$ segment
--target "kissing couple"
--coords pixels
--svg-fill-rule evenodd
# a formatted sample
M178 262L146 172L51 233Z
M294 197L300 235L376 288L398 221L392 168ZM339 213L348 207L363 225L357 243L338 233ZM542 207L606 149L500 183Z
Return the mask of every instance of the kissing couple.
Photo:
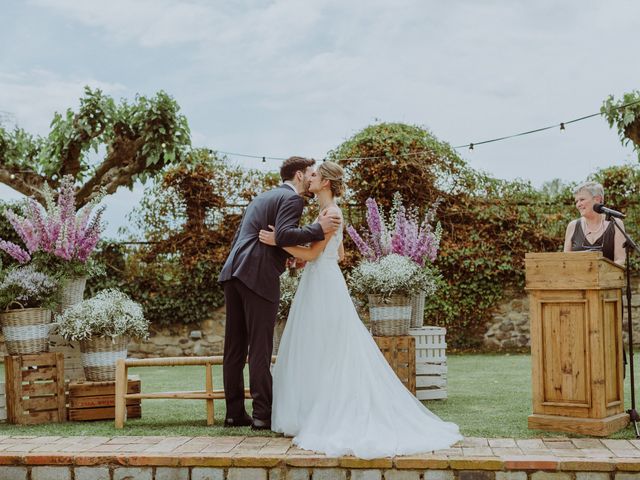
M455 424L443 421L430 411L406 389L389 365L357 314L338 263L343 251L343 215L336 202L344 190L343 170L338 164L326 161L316 167L313 159L290 157L280 167L283 183L278 187L260 194L247 207L218 280L223 283L226 305L226 316L223 373L226 404L225 427L248 426L255 430L269 429L292 437L296 446L333 456L351 455L365 459L426 452L450 447L462 438ZM279 302L279 279L290 256L307 261L286 322L272 376L271 369L273 334ZM313 193L318 203L318 216L314 223L301 227L299 223L304 207L302 196ZM245 409L243 369L248 355L250 390L253 406L251 417Z

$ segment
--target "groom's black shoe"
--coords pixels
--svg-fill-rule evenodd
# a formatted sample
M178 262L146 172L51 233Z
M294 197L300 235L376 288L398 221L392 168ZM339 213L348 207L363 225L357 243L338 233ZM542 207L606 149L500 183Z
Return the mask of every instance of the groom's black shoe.
M224 422L224 427L230 428L233 427L243 427L252 425L252 418L245 413L244 417L236 418L226 418Z
M253 430L269 430L271 429L271 425L270 421L266 421L258 419L253 419L251 426L252 431Z

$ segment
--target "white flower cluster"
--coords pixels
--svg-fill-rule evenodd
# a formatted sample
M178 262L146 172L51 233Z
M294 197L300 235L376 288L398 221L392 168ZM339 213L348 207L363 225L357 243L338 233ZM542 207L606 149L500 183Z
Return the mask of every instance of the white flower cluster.
M350 277L350 282L352 289L359 293L368 294L376 294L386 296L397 294L410 295L419 291L423 291L430 296L436 289L436 274L430 267L422 267L407 257L396 254L391 254L383 257L376 261L364 261L354 268Z
M0 284L0 302L3 309L13 303L18 302L24 307L38 307L52 300L56 293L59 287L58 282L46 274L41 272L37 271L33 265L15 268L9 271L3 280Z
M144 338L148 337L149 322L144 317L141 305L131 300L128 296L116 289L108 289L100 292L95 296L70 307L58 318L59 327L58 332L61 336L70 340L85 340L91 337L116 337L122 335L137 338Z

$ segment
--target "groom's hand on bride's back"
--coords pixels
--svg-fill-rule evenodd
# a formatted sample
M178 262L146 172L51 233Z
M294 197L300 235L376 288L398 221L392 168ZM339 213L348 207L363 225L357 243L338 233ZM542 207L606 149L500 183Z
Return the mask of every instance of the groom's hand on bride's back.
M320 215L318 221L320 224L325 235L330 234L336 231L339 227L341 223L341 219L338 214L326 208Z
M259 235L259 242L272 246L276 246L275 233L275 227L272 225L268 225L269 230L260 230Z

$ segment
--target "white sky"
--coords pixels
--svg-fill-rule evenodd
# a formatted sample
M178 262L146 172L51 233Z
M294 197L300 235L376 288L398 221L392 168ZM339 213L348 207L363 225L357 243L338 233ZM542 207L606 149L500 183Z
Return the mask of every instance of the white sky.
M0 6L0 111L11 112L11 119L32 133L46 135L54 112L76 107L84 85L99 87L115 97L132 99L136 93L152 95L162 88L176 99L190 122L194 145L226 151L281 157L297 154L319 158L373 121L398 121L426 126L439 138L457 146L557 123L598 111L605 97L640 88L640 64L634 56L639 39L640 2L632 0L582 1L464 0L445 2L430 0L243 0L237 1L174 0L3 0ZM623 148L604 120L598 117L568 126L565 132L556 130L459 151L471 166L504 179L523 178L538 186L549 180L581 181L597 168L637 161L630 148ZM114 234L125 214L140 197L139 187L132 193L123 189L108 200L108 234ZM16 196L4 186L0 190L3 199Z

